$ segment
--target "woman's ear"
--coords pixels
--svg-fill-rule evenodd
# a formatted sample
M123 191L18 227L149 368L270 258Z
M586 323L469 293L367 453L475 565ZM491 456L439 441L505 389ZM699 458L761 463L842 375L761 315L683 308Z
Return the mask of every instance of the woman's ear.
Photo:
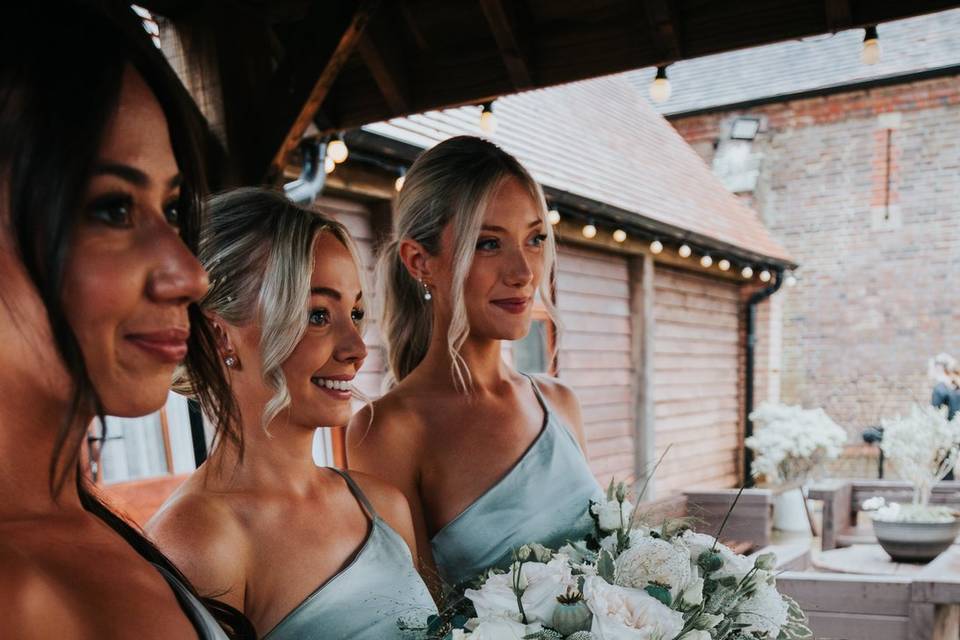
M420 243L413 239L405 238L399 242L398 252L400 259L412 277L416 280L430 284L431 275L432 257Z
M239 357L237 354L225 322L218 315L211 313L206 313L207 317L212 325L218 352L225 365L229 368L234 369L240 369L241 365Z

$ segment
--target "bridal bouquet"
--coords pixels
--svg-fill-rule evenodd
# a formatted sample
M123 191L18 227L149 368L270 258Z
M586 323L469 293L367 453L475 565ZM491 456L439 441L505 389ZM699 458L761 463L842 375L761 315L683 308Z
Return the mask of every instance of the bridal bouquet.
M456 616L441 623L442 616L433 621L434 637L455 640L743 640L812 638L805 616L793 600L777 592L774 572L776 558L766 553L752 560L737 554L710 536L692 531L685 523L673 521L655 528L643 523L642 515L627 499L625 485L610 486L604 502L590 504L596 532L555 550L534 543L514 550L512 564L507 570L490 569L462 594L467 606Z

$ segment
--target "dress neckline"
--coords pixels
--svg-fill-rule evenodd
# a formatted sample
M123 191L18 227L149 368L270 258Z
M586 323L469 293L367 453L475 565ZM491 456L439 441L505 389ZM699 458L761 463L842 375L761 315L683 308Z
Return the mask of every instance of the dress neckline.
M529 379L534 391L535 396L543 411L543 419L540 431L528 447L505 473L454 517L434 533L430 540L431 544L444 532L460 520L499 487L505 483L508 478L514 474L517 470L545 438L550 426L553 422L550 409L532 377L527 374L521 374Z
M347 484L351 492L358 501L370 524L366 536L349 561L304 598L301 602L285 615L266 633L261 637L265 640L285 623L303 609L312 601L319 597L324 590L351 570L361 559L366 553L371 545L375 534L381 527L386 526L378 514L369 507L366 497L362 495L348 474L330 466L330 469L342 477Z

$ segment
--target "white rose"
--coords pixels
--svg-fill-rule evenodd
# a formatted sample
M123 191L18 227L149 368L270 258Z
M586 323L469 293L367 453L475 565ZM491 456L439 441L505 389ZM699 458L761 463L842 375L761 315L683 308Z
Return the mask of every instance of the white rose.
M750 624L750 626L742 630L744 634L748 635L755 632L762 637L776 638L779 634L781 627L787 622L789 606L779 593L774 587L762 582L758 586L753 596L740 602L737 606L738 615L737 622Z
M525 586L521 601L529 623L540 622L546 624L550 623L557 604L556 598L564 593L576 583L571 574L571 568L565 556L559 555L548 563L527 562L523 563L520 576L520 583ZM479 618L498 617L506 617L517 620L521 619L516 597L513 591L513 570L506 573L491 576L479 590L468 589L464 595L473 602Z
M622 504L617 501L609 501L592 505L591 509L592 513L598 516L600 529L606 531L614 531L628 526L634 508L633 504L625 500Z
M591 576L586 578L583 592L585 601L594 615L591 631L604 640L652 640L656 638L673 638L680 632L684 625L682 613L671 609L642 590L611 585L598 577Z

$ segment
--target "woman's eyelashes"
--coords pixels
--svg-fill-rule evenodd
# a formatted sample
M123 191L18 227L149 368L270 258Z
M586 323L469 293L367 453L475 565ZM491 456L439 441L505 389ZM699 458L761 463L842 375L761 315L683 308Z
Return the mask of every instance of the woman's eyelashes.
M118 192L104 194L95 198L86 207L88 215L93 221L117 228L129 228L134 226L136 205L135 199L131 194ZM174 195L163 206L163 214L166 221L170 226L179 229L180 221L181 199L179 195Z
M129 194L119 193L108 193L95 198L86 207L88 215L92 220L117 228L126 228L132 226L133 204L133 198Z
M481 237L476 244L476 250L489 253L500 249L502 245L500 239L495 237ZM538 232L530 237L528 244L533 247L538 248L542 247L547 238L546 234Z
M329 309L324 308L311 310L308 321L310 325L321 327L328 326L331 321ZM355 308L350 312L351 321L355 324L359 325L365 317L365 311L361 308Z
M476 250L481 251L494 251L500 248L500 239L494 237L477 239Z

